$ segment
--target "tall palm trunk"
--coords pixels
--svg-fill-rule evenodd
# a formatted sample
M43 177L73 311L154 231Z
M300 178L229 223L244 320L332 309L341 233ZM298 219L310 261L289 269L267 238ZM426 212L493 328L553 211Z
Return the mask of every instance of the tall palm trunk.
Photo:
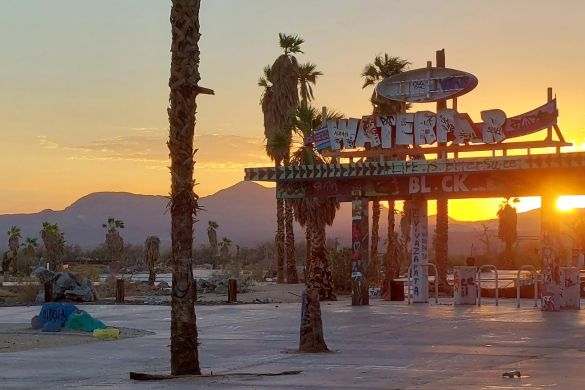
M312 232L312 228L308 220L305 228L306 246L305 263L304 268L304 272L305 280L307 277L307 271L309 267L312 257L312 243L313 239L312 238L313 234Z
M327 260L325 226L323 225L313 226L312 255L311 262L308 269L307 287L318 289L320 298L322 300L337 300L333 290L331 271Z
M504 269L516 269L516 267L514 261L514 257L513 244L515 244L511 241L507 240L505 241L504 262Z
M11 260L13 272L16 276L18 273L18 253L19 241L19 237L15 235L9 237L9 248L12 254L12 260Z
M387 220L388 224L387 235L387 253L391 254L395 252L396 243L395 226L396 222L395 215L395 207L396 205L394 200L390 200L389 203L388 215ZM388 267L387 274L391 279L399 277L399 267L396 267L397 259L391 258L393 257L388 257Z
M10 236L8 241L9 243L9 248L11 252L16 253L18 249L19 245L19 237L15 235L11 236Z
M399 271L396 266L397 261L396 256L396 241L394 229L395 229L395 200L389 200L388 203L389 204L387 220L388 224L386 242L387 242L386 249L384 269L384 279L382 283L382 294L385 299L390 299L390 283L394 278L398 277Z
M277 210L276 214L277 220L277 229L275 238L275 242L277 255L277 284L283 284L285 280L284 274L285 256L285 235L284 212L284 201L279 199L277 202Z
M370 285L377 285L379 281L379 265L380 267L378 256L379 227L379 223L381 214L381 208L380 201L376 199L372 201L372 229L370 251L370 261L369 270L368 281Z
M169 84L170 88L170 106L168 110L170 132L168 144L171 161L171 208L172 268L171 331L171 371L172 375L200 374L198 355L198 337L193 297L192 247L193 243L193 225L197 207L197 196L193 190L194 153L193 146L196 105L200 75L198 70L200 54L198 44L200 36L199 29L199 18L200 0L172 0L171 20L172 32L171 50L172 54Z
M296 268L295 249L295 241L293 227L293 207L291 201L285 201L285 216L286 248L286 262L287 284L294 284L298 283L298 277Z
M156 278L156 266L159 260L160 254L159 246L160 244L160 239L156 236L149 236L145 241L145 249L144 258L149 270L149 280L148 278L149 285L154 285Z

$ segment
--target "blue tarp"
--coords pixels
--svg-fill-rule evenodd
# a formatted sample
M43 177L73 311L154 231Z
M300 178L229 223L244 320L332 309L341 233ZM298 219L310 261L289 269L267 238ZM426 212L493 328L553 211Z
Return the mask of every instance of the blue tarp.
M43 332L58 332L65 323L70 315L79 309L76 306L68 303L44 303L42 306L39 316L39 325Z

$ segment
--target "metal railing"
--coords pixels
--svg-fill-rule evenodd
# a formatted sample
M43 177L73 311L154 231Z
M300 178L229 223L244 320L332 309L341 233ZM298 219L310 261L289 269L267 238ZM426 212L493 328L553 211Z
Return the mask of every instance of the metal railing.
M496 301L495 302L497 307L499 304L499 282L498 271L495 265L487 264L480 266L477 272L478 288L478 292L477 305L481 307L481 273L484 268L488 268L493 270L495 273L495 297Z
M438 289L439 279L437 267L433 264L431 263L427 263L429 264L417 264L414 266L425 267L431 267L433 268L435 272L434 277L435 275L435 282L434 280L435 288L435 303L438 303ZM411 304L410 292L411 282L411 275L413 266L412 262L408 269L408 274L407 272L408 278L408 290L407 294L408 298L408 304ZM427 276L427 281L428 279L428 274Z
M520 308L520 275L523 270L527 270L531 272L532 278L534 282L534 307L538 307L538 275L535 267L531 265L523 265L518 269L516 280L517 294L516 298L517 302L517 308Z

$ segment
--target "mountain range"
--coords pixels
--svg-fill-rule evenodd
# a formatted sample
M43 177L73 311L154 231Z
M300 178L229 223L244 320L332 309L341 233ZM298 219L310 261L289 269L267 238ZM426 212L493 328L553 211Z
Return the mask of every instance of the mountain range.
M47 209L37 213L0 215L0 232L7 232L12 225L21 227L23 242L25 237L40 237L42 222L57 223L65 235L66 242L87 248L102 244L105 239L105 230L102 226L110 216L123 220L126 227L120 231L126 243L142 244L148 235L156 235L160 237L162 246L170 246L170 211L167 207L169 199L163 196L143 195L121 192L97 192L82 197L63 210L56 211ZM199 203L204 209L198 212L195 227L195 245L207 244L207 221L212 220L218 223L218 238L227 237L231 239L234 245L249 246L273 241L275 232L275 214L276 204L274 188L267 188L252 182L241 182L209 196L200 198ZM469 222L449 219L449 249L451 254L469 254L473 244L475 248L481 247L480 236L484 230L482 224L488 227L492 236L497 233L497 220ZM327 229L327 238L338 238L342 244L347 245L351 242L351 208L349 203L343 203L332 226ZM540 219L539 209L518 214L518 234L526 236L539 235ZM383 210L380 225L380 247L382 252L387 223L387 212ZM295 237L298 242L304 241L304 230L295 221ZM435 216L429 216L429 230L431 236L434 231ZM0 242L0 248L7 249L7 236L5 242Z

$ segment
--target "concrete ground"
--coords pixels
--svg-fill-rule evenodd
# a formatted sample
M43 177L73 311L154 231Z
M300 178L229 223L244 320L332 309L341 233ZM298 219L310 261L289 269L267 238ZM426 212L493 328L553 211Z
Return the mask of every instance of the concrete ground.
M169 373L170 306L125 305L85 306L88 312L108 325L143 329L156 334L137 338L0 354L0 389L64 389L68 388L165 389L217 388L222 389L317 389L449 389L456 388L473 389L534 388L576 389L585 387L582 368L585 364L585 314L580 311L545 313L531 307L533 301L525 300L521 309L515 308L515 300L504 301L497 307L489 300L484 300L482 306L453 306L447 303L408 305L404 302L389 302L373 299L370 306L354 307L346 300L322 304L325 338L328 345L335 352L323 354L301 354L294 351L298 344L300 315L299 303L202 306L196 308L200 340L200 362L204 374L257 373L302 370L298 375L265 377L251 376L233 376L209 378L190 377L165 381L141 382L129 380L128 372ZM27 323L40 307L2 307L0 311L0 323ZM504 371L521 370L522 378L509 379L501 377Z

